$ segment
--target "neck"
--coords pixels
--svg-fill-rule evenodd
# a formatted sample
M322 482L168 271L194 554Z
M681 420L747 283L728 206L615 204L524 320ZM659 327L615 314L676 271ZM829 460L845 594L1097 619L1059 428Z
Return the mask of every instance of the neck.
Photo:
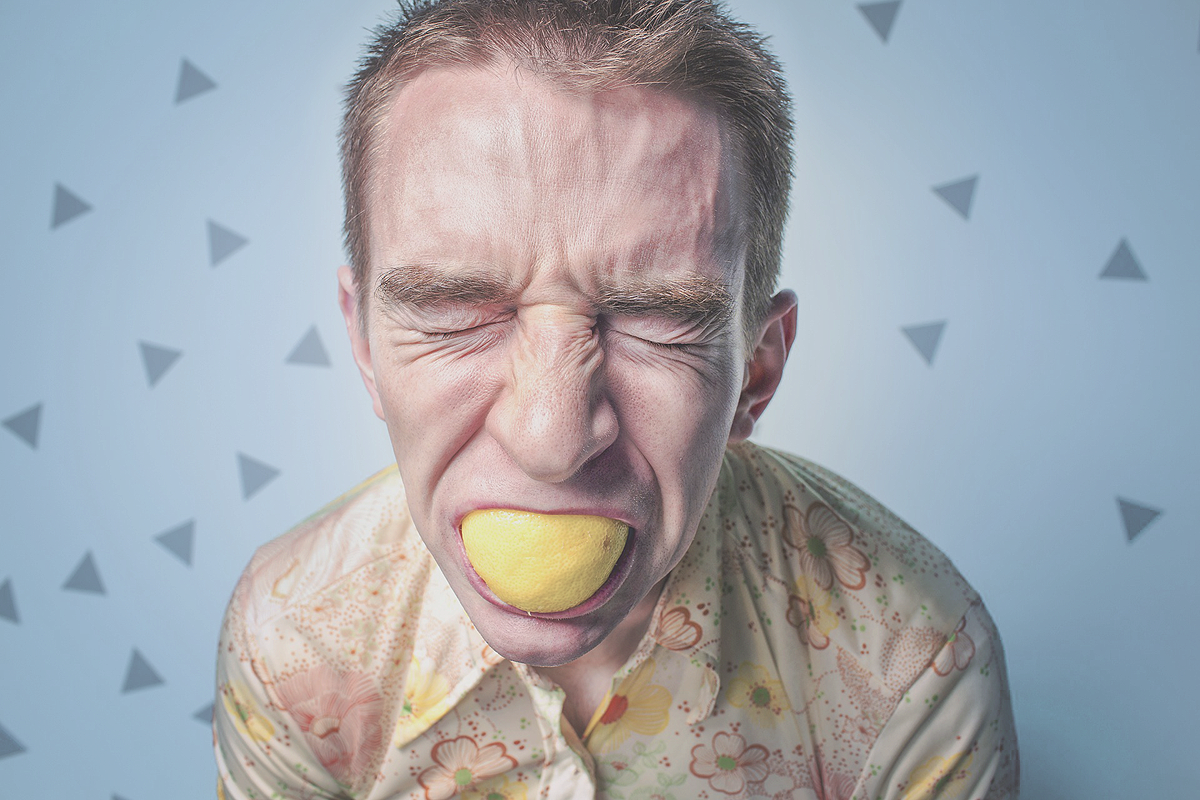
M665 579L654 586L647 594L600 644L576 660L554 667L534 667L536 671L560 686L565 692L563 715L581 738L588 723L610 689L613 675L621 668L636 649L647 631L656 604L666 583Z

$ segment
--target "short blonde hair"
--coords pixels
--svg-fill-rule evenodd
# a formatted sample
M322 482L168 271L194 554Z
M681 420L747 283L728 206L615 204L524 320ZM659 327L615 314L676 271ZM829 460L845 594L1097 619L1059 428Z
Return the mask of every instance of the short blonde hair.
M372 164L373 135L398 89L420 71L436 66L475 65L502 58L569 89L598 91L629 86L661 87L714 108L732 135L739 161L737 170L744 203L742 225L747 251L743 298L748 337L765 314L778 277L792 166L792 124L789 99L778 62L765 48L763 38L710 0L401 0L398 17L376 30L356 74L347 87L341 137L346 245L359 288L359 325L364 328L369 270L367 197Z

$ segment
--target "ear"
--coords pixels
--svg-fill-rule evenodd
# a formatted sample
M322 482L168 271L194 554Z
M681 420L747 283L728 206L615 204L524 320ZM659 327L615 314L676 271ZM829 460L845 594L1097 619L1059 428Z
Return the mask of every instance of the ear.
M797 297L791 290L778 292L771 300L768 312L761 325L754 349L746 366L743 386L734 415L729 438L730 443L742 441L749 437L757 420L770 402L781 380L784 366L796 335L797 323Z
M383 421L384 416L375 379L369 339L365 331L360 330L359 297L353 272L350 267L343 265L338 270L338 303L343 315L351 345L353 357L373 404L374 412Z

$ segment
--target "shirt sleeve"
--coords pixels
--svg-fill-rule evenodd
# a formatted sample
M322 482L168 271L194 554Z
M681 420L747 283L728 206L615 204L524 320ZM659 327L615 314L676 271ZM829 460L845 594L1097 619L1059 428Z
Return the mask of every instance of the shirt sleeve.
M303 743L304 738L290 717L272 697L273 680L266 662L246 630L236 599L228 609L222 631L217 662L217 683L213 717L214 745L218 770L217 800L307 800L344 797L344 789L337 784Z
M996 627L983 605L977 602L969 608L942 650L903 696L873 746L853 797L880 800L1017 800L1019 789L1019 756L1002 647Z

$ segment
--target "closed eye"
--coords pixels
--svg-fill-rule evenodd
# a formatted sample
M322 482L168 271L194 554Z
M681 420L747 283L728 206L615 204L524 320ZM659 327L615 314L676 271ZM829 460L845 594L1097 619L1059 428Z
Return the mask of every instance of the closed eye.
M437 341L445 341L477 330L481 326L476 326L471 328L449 331L420 331L421 335L428 340Z
M616 317L601 317L599 321L601 332L610 332L661 348L672 350L685 350L699 348L713 341L717 329L701 325L681 323L676 319L647 314Z
M422 331L423 336L431 340L442 341L477 333L491 326L492 322L466 328L447 331Z
M695 340L688 335L683 335L678 333L660 332L649 330L626 330L610 324L603 327L605 333L618 336L636 345L647 345L655 349L677 354L702 349L708 342Z
M638 339L640 342L651 345L653 347L670 351L682 351L697 348L699 344L692 342L666 342L640 337L632 337Z
M476 341L480 338L500 337L503 332L502 327L510 318L497 320L493 320L466 327L447 330L425 330L417 331L424 340L431 342L438 342L460 340Z

